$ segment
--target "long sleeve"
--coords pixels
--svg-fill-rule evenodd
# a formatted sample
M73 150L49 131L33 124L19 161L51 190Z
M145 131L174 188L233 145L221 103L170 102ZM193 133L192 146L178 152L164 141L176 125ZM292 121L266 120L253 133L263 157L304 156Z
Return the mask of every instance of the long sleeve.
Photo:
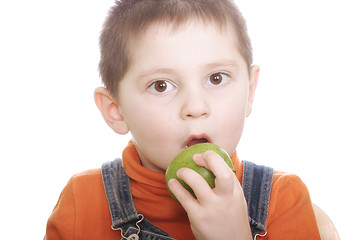
M60 195L59 199L48 221L46 231L46 240L69 239L74 239L75 228L75 203L73 193L73 183L72 178L65 187Z
M298 240L303 239L320 240L317 224L309 193L307 188L300 178L294 175L286 174L274 175L274 179L270 201L267 227L268 225L268 233L266 239L277 239L275 240L287 239Z
M120 232L111 229L111 217L101 177L100 169L95 169L79 174L73 176L69 181L63 190L55 207L51 215L48 220L46 231L46 240L56 240L60 239L64 240L99 239L120 239Z

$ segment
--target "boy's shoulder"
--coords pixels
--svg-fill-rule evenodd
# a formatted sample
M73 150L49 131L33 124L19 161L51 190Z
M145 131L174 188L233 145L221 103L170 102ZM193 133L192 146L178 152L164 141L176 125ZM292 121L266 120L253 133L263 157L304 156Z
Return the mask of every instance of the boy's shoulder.
M89 181L93 183L96 182L98 182L100 180L102 183L101 170L100 168L94 168L96 169L91 169L80 172L73 175L72 175L68 181L67 185L85 184L89 184Z
M302 190L307 188L303 182L300 177L294 174L282 171L276 170L269 166L261 165L256 164L248 161L241 161L239 169L242 174L238 174L238 179L244 180L244 176L252 176L255 178L264 182L266 179L270 179L271 182L272 180L271 193L272 196L276 192L282 191L287 188L293 188L296 192L296 189Z
M101 192L101 193L104 191L102 178L101 173L101 169L99 168L95 168L97 169L92 169L81 172L73 175L68 182L64 190L67 190L65 189L71 190L71 193L75 195L92 195Z
M272 190L280 189L278 190L284 190L284 188L288 188L289 187L297 189L301 189L305 188L307 191L307 188L305 184L303 182L300 177L294 174L276 170L275 169L273 175Z
M72 239L77 233L77 238L86 239L119 239L118 232L114 231L110 228L111 224L110 210L109 209L102 180L101 169L99 168L81 172L73 175L68 182L61 193L58 201L48 221L47 228L47 239L60 239L60 234L63 239ZM83 229L87 229L87 231L83 231Z
M300 177L294 174L281 171L274 170L273 177L271 192L271 203L274 204L275 202L279 204L280 203L286 205L286 203L291 204L291 202L295 202L310 201L310 195L307 187Z
M107 201L103 184L101 173L101 168L84 171L73 175L68 182L64 188L60 196L59 200L58 205L60 204L62 208L76 209L77 218L82 217L87 215L86 212L89 212L91 207L91 212L102 215L103 212L108 209Z
M269 205L267 224L269 227L268 236L269 238L280 239L284 236L284 232L292 233L292 236L297 236L297 238L290 238L293 239L304 239L303 236L312 236L306 239L319 239L319 235L317 225L310 195L307 187L300 177L296 175L279 171L274 171L272 187Z
M74 174L71 178L71 180L75 180L85 178L96 178L100 176L101 178L101 168L96 168L87 170Z
M271 196L269 206L269 214L270 219L274 215L282 214L288 212L286 213L300 214L296 210L297 208L300 212L305 210L304 207L309 209L301 214L309 213L313 213L312 209L312 205L310 195L307 187L300 177L294 174L274 170L273 179L271 192ZM293 209L293 211L289 210Z

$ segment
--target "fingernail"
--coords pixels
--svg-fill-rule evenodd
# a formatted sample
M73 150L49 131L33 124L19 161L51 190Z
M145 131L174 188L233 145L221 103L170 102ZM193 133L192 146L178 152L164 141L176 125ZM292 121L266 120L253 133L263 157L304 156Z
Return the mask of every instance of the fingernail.
M206 157L213 153L213 151L212 150L208 150L202 154Z
M168 183L169 187L170 185L174 185L176 180L177 179L171 178L173 179L169 179Z
M177 175L176 173L177 177L179 177L181 173L181 172L185 169L181 168L177 171Z

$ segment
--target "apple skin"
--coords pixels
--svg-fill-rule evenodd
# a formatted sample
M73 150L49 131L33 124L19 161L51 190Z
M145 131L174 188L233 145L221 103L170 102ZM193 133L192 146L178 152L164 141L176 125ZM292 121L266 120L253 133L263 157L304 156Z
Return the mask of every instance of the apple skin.
M173 178L180 182L184 187L187 190L196 198L196 196L191 188L182 180L177 177L177 171L182 168L188 168L192 169L198 173L204 178L211 188L215 188L215 177L213 173L204 167L198 166L193 160L193 156L198 153L201 154L207 151L207 150L211 150L215 152L221 156L225 161L229 167L233 170L233 165L229 156L225 150L218 146L214 144L210 143L201 143L190 146L178 154L172 161L169 165L166 171L165 176L167 187L170 193L174 200L180 204L176 198L170 190L168 186L168 181Z

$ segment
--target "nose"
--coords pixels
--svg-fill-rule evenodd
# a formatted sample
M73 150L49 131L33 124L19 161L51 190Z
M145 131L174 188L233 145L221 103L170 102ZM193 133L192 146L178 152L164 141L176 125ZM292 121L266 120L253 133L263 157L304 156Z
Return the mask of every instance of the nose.
M206 118L209 116L210 112L210 107L209 102L206 96L206 94L200 92L190 91L192 92L187 92L183 97L183 102L181 110L181 116L183 120L189 119Z

